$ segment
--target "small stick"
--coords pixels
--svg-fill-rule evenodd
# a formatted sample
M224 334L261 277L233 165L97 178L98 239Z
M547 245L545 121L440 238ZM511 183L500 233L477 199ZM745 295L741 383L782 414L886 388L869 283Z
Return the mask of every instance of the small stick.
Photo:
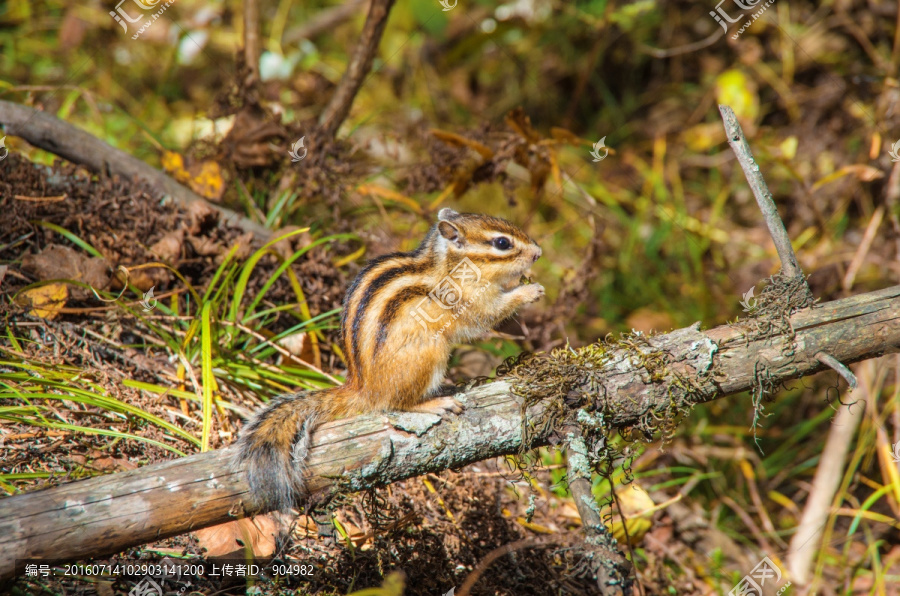
M826 352L819 352L815 355L815 359L836 371L848 384L851 390L857 389L858 384L857 379L853 372L842 363Z
M729 143L744 172L745 176L761 210L775 245L781 262L784 275L790 278L802 275L802 271L797 260L787 233L765 181L755 160L739 123L732 109L725 105L718 105L723 121Z

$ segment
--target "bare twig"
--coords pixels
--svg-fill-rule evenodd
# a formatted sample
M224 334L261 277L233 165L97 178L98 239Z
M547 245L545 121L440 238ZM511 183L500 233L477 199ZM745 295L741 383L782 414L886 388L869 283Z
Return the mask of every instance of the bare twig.
M723 120L729 143L744 172L745 176L762 212L778 253L782 266L782 271L785 276L791 278L802 274L785 227L779 215L771 194L756 162L739 123L733 111L729 106L719 105L719 109Z
M23 138L31 144L77 164L83 165L94 171L129 179L136 178L144 180L159 192L172 196L174 200L184 206L200 201L223 213L223 220L255 234L259 238L265 240L271 237L271 231L226 208L212 204L155 168L76 127L49 114L11 102L0 100L0 124L5 125L7 133Z
M321 127L329 136L333 136L348 115L355 97L371 69L375 54L384 31L390 11L395 0L372 0L369 12L357 45L346 70L331 99L321 115L319 121Z
M725 33L724 29L717 28L712 34L703 40L672 48L655 48L642 43L638 43L638 49L642 52L659 59L663 59L694 52L712 45L722 37Z
M363 7L367 0L349 0L343 4L326 9L296 28L289 30L284 34L283 43L288 44L296 43L304 39L310 39L326 32L332 31L334 27L356 15Z
M815 359L836 371L848 384L851 390L857 389L858 383L856 377L849 368L832 356L824 352L820 352L815 355Z
M259 72L258 72L260 52L259 33L259 10L257 0L243 0L243 14L244 60L247 71L247 75L244 86L251 87L259 81Z

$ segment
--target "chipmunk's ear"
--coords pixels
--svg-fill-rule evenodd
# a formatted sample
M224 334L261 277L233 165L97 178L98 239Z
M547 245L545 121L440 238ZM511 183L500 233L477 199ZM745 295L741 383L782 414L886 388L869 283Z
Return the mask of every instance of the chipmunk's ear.
M438 213L438 221L437 228L442 237L454 244L457 248L461 248L464 242L460 231L450 220L455 219L459 214L451 208L443 208Z
M458 248L462 247L464 243L460 230L453 224L448 221L442 219L438 222L437 227L438 231L443 238L454 245ZM442 215L444 211L451 211L447 209L440 210Z

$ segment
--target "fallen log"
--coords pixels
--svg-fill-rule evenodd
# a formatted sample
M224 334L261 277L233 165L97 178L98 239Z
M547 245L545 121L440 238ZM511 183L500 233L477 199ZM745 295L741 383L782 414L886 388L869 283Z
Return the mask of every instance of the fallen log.
M690 384L686 406L753 389L760 390L825 369L830 356L844 364L879 356L900 346L900 285L806 309L780 319L784 324L760 325L758 320L700 331L699 324L666 334L604 346L603 366L591 371L589 386L553 388L555 392L591 391L604 402L605 423L611 430L632 427L672 409L673 387ZM0 579L11 578L27 559L81 560L118 552L126 548L261 512L259 505L251 499L242 472L231 468L229 449L184 458L131 471L75 482L51 489L0 499ZM523 434L523 422L543 419L549 408L560 404L549 399L533 402L523 415L521 392L513 376L463 392L456 397L466 406L463 415L444 418L427 414L398 413L371 415L329 423L316 431L309 461L309 487L315 491L357 491L547 444L557 430L549 425L528 426L530 432Z

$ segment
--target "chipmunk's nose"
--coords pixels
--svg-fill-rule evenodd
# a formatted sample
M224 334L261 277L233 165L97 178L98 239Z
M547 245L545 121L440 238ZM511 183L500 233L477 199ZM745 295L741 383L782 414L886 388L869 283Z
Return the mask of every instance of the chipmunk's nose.
M542 254L542 249L538 247L537 250L536 254L533 257L533 262L535 262L539 259Z

